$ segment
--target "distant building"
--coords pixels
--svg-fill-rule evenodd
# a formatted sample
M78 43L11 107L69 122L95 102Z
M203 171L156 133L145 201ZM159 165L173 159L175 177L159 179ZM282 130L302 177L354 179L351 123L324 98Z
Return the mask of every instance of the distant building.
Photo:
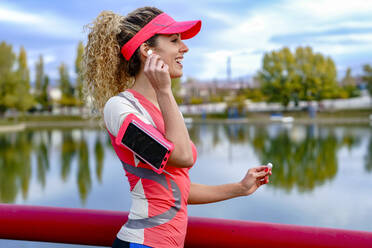
M61 90L57 87L50 87L48 90L48 94L50 99L51 99L52 102L56 102L60 100L62 98L62 94Z
M222 95L227 96L235 96L239 90L249 88L256 88L259 84L252 78L241 78L230 80L232 81L226 80L218 80L202 81L195 79L190 78L185 82L181 84L180 97L183 97L185 104L192 97L202 98L208 100L210 96Z

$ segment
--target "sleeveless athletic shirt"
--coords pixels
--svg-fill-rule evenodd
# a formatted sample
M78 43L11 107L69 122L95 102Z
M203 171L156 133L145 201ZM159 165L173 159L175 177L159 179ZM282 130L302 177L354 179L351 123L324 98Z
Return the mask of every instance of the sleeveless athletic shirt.
M166 165L165 169L168 173L157 174L147 164L140 162L131 151L125 148L117 146L114 141L120 127L128 114L134 114L144 122L152 125L164 135L165 131L164 122L161 111L151 102L139 93L131 89L129 89L116 96L110 98L106 103L104 109L104 120L115 151L122 165L129 182L131 194L132 203L127 222L121 228L117 234L118 238L125 241L142 244L152 247L160 248L183 247L187 226L187 202L190 184L189 173L189 168L179 168ZM195 145L191 142L194 160L194 164L197 156Z

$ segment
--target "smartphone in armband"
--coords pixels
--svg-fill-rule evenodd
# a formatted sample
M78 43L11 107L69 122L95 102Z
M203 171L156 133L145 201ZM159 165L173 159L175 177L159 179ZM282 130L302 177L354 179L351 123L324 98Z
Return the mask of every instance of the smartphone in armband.
M130 150L143 161L150 166L156 173L161 174L163 171L173 149L174 149L174 145L163 137L163 135L155 128L151 125L143 122L138 117L133 114L129 114L125 119L122 125L119 130L118 134L115 141L118 146L123 146Z

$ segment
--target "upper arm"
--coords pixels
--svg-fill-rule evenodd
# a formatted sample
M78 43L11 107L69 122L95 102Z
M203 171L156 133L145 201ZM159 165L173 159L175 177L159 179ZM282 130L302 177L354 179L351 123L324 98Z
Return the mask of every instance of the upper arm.
M134 108L132 104L122 97L114 96L109 99L106 103L103 110L104 116L104 121L107 128L110 133L116 137L123 122L126 117L130 114L135 114L139 118L146 124L150 124L150 121L145 118L136 108Z

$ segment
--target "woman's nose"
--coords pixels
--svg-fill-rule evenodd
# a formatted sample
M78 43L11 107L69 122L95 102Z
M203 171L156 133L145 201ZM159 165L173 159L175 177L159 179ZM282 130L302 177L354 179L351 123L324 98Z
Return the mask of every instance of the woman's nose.
M181 41L182 47L181 45L180 52L181 50L184 54L185 53L189 51L189 49L183 41Z

